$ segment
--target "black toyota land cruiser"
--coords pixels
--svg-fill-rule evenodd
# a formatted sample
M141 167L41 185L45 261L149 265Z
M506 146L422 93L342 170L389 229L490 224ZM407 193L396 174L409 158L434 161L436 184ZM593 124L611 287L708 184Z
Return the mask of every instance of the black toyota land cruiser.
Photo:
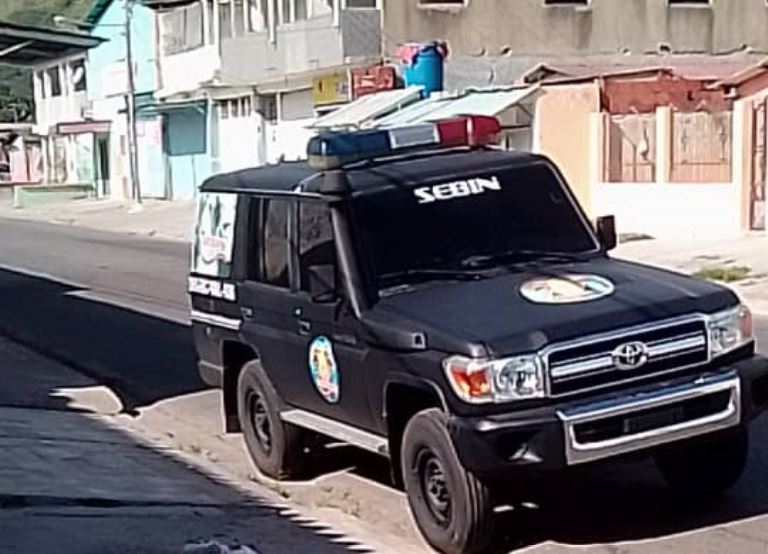
M361 447L389 458L396 481L405 487L416 524L430 544L444 553L481 552L492 537L495 480L534 471L553 471L628 454L653 456L669 485L697 494L721 492L735 483L745 466L748 423L768 404L768 361L755 353L750 312L726 287L608 256L617 239L611 217L591 226L556 167L543 156L502 151L486 145L499 128L494 119L472 117L400 129L319 135L310 142L308 163L289 163L215 176L202 185L189 286L195 340L205 381L222 388L227 431L242 431L255 464L265 475L284 479L299 473L313 453L306 446L321 436Z

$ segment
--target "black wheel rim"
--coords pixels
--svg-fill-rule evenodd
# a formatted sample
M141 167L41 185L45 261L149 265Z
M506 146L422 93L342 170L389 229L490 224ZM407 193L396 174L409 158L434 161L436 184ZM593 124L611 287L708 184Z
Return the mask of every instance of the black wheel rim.
M249 396L249 402L248 402L251 425L255 436L259 444L266 454L271 451L272 437L271 423L269 418L265 401L262 394L257 391L251 390Z
M442 527L447 527L451 520L452 502L450 491L448 486L444 467L442 461L429 449L425 448L418 454L416 467L420 481L422 495L429 510L436 523Z

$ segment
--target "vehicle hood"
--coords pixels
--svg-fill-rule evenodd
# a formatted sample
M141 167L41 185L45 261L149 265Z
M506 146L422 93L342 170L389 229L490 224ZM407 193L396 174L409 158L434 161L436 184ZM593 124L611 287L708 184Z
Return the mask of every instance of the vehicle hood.
M450 352L496 356L536 351L549 344L629 326L695 313L711 313L735 305L739 299L729 289L708 282L672 272L606 257L600 257L583 262L545 266L506 273L484 280L453 282L435 282L384 298L374 308L378 315L407 325L424 333L429 348ZM575 303L557 304L533 303L519 292L523 284L537 277L567 276L575 274L594 275L610 280L615 288L613 293L599 299Z

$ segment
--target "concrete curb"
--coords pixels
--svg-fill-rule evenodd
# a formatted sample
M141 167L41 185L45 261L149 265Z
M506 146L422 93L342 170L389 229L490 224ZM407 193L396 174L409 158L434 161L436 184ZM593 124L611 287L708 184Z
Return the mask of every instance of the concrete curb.
M4 212L0 212L0 219L38 223L69 227L73 227L95 231L106 232L120 235L188 244L191 242L191 238L187 236L183 237L173 234L167 234L152 228L107 229L95 223L84 222L74 218L50 217L51 216L40 217Z

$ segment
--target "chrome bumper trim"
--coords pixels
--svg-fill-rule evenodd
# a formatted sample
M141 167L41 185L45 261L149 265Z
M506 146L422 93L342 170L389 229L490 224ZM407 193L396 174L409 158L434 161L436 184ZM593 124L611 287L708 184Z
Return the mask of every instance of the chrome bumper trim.
M569 465L585 463L704 434L738 425L741 418L741 390L739 377L734 371L718 375L700 378L690 384L664 388L656 391L617 398L561 411L557 415L564 425L566 459ZM653 408L665 406L718 393L730 390L730 399L725 410L703 417L642 432L597 442L581 443L577 440L575 427L580 424L591 422Z

